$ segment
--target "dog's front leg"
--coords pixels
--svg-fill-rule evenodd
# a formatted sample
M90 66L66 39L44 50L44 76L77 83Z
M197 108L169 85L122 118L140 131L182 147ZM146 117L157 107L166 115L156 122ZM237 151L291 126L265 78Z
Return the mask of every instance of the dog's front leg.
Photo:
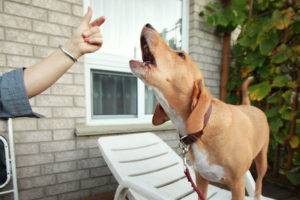
M204 192L203 193L206 200L207 195L208 185L208 181L201 176L197 171L196 174L196 183L197 187L201 190L200 191Z
M241 178L234 180L230 186L230 187L232 194L232 200L244 200L245 198L245 182L244 177L241 177Z

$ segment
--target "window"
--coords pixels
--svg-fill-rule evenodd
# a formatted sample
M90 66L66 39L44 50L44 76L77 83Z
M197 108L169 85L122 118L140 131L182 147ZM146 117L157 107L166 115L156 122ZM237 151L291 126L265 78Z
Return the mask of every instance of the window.
M132 75L129 66L129 59L141 59L140 45L139 40L142 27L147 23L151 23L161 34L172 48L187 50L187 36L188 8L187 4L188 0L119 0L84 0L84 7L91 6L94 11L94 16L104 15L106 18L106 23L104 23L101 30L104 38L104 43L102 48L94 54L86 55L85 60L85 77L87 113L87 124L112 124L150 122L154 109L156 105L156 101L152 91L146 87L142 82Z

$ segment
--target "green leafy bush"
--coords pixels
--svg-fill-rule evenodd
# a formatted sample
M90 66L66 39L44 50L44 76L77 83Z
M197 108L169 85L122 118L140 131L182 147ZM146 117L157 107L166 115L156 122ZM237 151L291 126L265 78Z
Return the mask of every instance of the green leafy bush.
M217 32L222 33L232 31L238 27L241 31L236 42L232 48L232 57L233 61L230 67L227 102L235 104L239 104L240 100L240 89L243 79L249 76L254 76L255 80L249 89L250 98L253 105L260 107L267 115L270 127L269 163L273 168L273 172L278 168L281 173L285 174L290 181L296 185L300 185L300 119L299 98L300 68L300 1L296 0L255 0L251 1L241 0L233 0L225 6L220 2L213 2L208 4L205 9L200 15L203 16L207 23L215 27Z

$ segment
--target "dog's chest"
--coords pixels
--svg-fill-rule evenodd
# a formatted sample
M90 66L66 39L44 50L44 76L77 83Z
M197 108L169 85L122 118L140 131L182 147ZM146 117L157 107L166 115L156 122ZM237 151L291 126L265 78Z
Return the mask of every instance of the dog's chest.
M209 160L208 155L206 151L202 149L199 149L197 145L193 143L192 148L194 156L194 161L193 165L195 170L200 173L200 175L204 178L209 181L216 182L220 182L223 177L224 179L224 169L222 166L210 163Z

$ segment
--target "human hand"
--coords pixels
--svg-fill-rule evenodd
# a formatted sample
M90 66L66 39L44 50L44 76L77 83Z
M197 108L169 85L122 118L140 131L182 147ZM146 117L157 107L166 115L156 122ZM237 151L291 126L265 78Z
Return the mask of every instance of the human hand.
M92 9L89 7L87 12L84 17L81 23L72 36L69 41L68 40L64 46L64 48L77 58L87 53L91 53L96 51L102 46L103 40L100 29L99 27L103 24L105 20L104 16L102 16L98 18L92 22L90 22L92 17Z

